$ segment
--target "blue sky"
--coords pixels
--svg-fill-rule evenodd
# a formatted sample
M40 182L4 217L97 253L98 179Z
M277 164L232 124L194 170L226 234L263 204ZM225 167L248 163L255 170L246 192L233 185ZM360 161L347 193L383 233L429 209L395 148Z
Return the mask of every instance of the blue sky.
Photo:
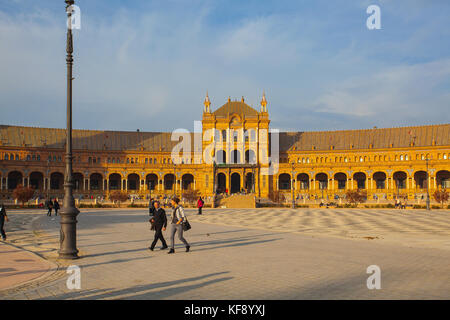
M176 128L193 129L193 120L201 120L204 99L207 89L214 109L224 104L229 96L239 100L243 95L247 102L258 110L262 92L266 91L272 128L300 131L348 129L450 123L450 29L448 25L450 2L446 0L370 0L224 1L78 0L77 4L82 10L81 30L75 30L74 101L74 128L86 129L170 131ZM63 0L0 0L0 124L48 127L65 127L65 16ZM380 5L382 30L368 30L366 8L372 4Z

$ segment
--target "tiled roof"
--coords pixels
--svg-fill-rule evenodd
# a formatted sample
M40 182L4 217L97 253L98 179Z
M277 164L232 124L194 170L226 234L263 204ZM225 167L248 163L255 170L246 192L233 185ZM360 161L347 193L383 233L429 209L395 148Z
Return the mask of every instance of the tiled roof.
M171 141L172 133L160 132L136 132L114 131L74 130L73 131L73 148L80 150L84 149L89 150L113 150L118 151L127 150L146 151L164 151L169 152L180 141ZM0 145L6 146L25 147L33 147L64 148L65 145L66 133L64 129L57 129L11 126L0 125ZM194 138L191 132L191 146L193 151Z
M244 102L233 101L229 101L224 105L216 110L214 113L216 117L226 117L230 114L237 113L235 114L243 115L246 117L256 117L258 116L258 112L256 110L249 106Z
M378 129L312 132L280 132L280 151L296 150L300 151L323 150L331 150L331 146L335 150L362 149L376 149L392 147L396 148L410 147L412 142L417 147L423 147L435 145L440 146L450 146L450 124L437 125ZM168 132L137 132L115 131L73 130L73 149L78 150L88 150L141 151L160 151L170 152L174 146L178 144L178 141L171 141L172 134ZM64 129L57 129L11 126L0 125L0 145L16 147L46 147L59 149L64 148L66 135ZM194 151L194 134L191 133L191 146Z
M378 128L362 130L329 131L319 132L290 132L280 133L280 150L284 151L293 150L295 145L295 150L331 150L332 146L335 150L362 149L367 149L371 148L376 149L393 147L395 148L410 147L412 142L415 147L433 146L433 141L436 146L450 146L450 124L441 124L441 125L389 128Z

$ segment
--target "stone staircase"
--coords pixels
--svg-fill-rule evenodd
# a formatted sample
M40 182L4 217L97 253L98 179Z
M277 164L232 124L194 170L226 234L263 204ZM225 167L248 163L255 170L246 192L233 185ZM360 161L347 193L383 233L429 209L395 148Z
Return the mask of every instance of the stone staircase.
M255 208L255 195L251 194L247 195L235 194L232 195L227 197L220 196L216 198L215 207L218 208Z

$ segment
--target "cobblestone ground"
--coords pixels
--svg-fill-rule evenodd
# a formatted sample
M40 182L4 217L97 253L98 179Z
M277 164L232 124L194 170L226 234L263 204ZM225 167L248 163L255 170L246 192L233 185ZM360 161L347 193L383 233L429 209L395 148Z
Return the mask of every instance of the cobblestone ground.
M67 263L58 261L59 267L53 277L43 281L0 292L1 299L274 299L450 299L449 211L427 213L421 211L304 209L300 210L281 209L205 210L204 216L195 216L195 210L187 210L193 229L185 234L192 247L192 252L188 253L178 244L176 255L167 255L165 251L150 252L147 248L153 235L149 230L147 210L84 210L79 217L78 245L82 259L71 262L81 268L81 290L67 290L67 276L64 272ZM55 248L59 235L59 218L51 220L44 216L33 222L32 229L40 231L30 235L30 230L9 231L11 241L18 239L16 245L28 243L28 249L45 247L49 259L55 259ZM369 275L365 272L369 265L378 265L381 269L381 290L368 290L366 284Z

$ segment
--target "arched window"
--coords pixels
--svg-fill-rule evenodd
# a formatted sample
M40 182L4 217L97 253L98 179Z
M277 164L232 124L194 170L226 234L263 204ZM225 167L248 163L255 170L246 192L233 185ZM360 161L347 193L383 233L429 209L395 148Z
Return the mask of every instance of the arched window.
M7 154L4 155L4 160L9 160L9 155Z
M29 155L27 155L26 159L27 161L31 161L31 156Z
M226 142L226 137L227 135L226 130L222 130L222 141L225 142Z

